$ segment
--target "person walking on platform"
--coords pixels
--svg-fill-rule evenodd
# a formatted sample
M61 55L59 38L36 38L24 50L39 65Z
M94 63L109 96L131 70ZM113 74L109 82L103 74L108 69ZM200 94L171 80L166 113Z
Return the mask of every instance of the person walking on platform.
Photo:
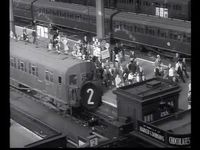
M182 68L184 75L185 73L186 78L189 78L189 76L187 72L187 70L186 59L184 57L182 60Z
M170 66L172 65L170 63L168 67L169 69L168 79L173 82L176 82L175 70L174 67Z
M36 47L38 43L37 42L37 33L35 29L32 31L33 42L31 43L36 44Z
M48 44L48 51L51 51L53 48L53 43L51 38Z
M63 46L64 54L68 54L69 52L68 41L66 37L64 37L63 39L62 37L62 41L61 39Z
M135 60L136 58L135 53L132 49L132 51L130 51L130 59Z
M103 75L103 84L106 86L104 87L109 87L111 84L111 75L109 70L109 66L105 66L104 68Z
M128 75L128 81L129 85L134 83L136 79L136 74L133 74L133 72L130 72Z
M163 70L163 79L168 79L169 77L169 69L171 68L171 64L169 64L168 67Z
M122 86L122 79L121 79L119 74L117 72L115 79L115 84L116 88L118 88Z
M138 77L139 75L139 82L144 81L145 81L146 78L145 77L144 71L142 67L143 66L139 66Z
M117 42L115 48L114 46L114 51L115 55L119 53L120 51L120 49L118 44Z
M23 28L23 39L25 42L26 45L28 41L29 43L29 40L26 28Z
M133 58L131 58L130 63L129 62L128 67L129 71L133 73L134 75L136 71L136 63Z
M53 47L55 48L58 42L58 38L59 34L58 28L55 33L53 35Z
M178 61L179 60L180 60L179 52L178 54L177 52L174 58L173 59L175 65Z
M128 64L125 66L124 67L123 76L124 84L126 85L127 82L128 84L128 77L129 73Z
M183 68L182 63L179 59L175 66L175 69L181 80L185 83L185 81L183 75Z
M154 64L154 72L156 77L159 76L161 76L161 71L160 73L161 68L160 70L161 66L161 60L160 55L157 55L157 57Z

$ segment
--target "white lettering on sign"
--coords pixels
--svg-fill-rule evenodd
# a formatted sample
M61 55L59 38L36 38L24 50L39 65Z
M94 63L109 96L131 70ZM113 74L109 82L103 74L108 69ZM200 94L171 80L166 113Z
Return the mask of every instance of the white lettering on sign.
M155 138L160 140L164 142L164 136L161 135L154 132L150 131L150 135Z
M91 92L90 93L88 101L88 105L94 105L94 101L93 103L91 100L93 96L94 92L94 90L90 88L87 90L87 93Z
M139 132L140 131L155 138L164 142L164 136L163 136L148 129L144 128L140 126L139 128Z
M190 137L182 138L169 137L169 143L175 145L189 145L190 143Z
M169 112L167 110L162 112L161 111L160 116L163 117L169 115Z
M140 126L139 129L140 131L144 133L149 134L149 130Z

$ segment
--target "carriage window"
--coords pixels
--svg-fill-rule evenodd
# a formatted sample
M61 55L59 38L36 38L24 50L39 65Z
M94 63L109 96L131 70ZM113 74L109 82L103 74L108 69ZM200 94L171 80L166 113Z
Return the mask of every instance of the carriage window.
M36 66L32 66L31 69L32 74L35 75L36 75Z
M50 79L48 71L45 71L45 78L48 82L50 80L49 77Z
M20 60L18 60L17 63L17 69L20 69Z
M24 63L22 61L20 64L20 68L23 72L25 70L24 67Z
M53 82L53 73L52 72L48 72L50 73L50 81Z
M16 68L16 58L14 58L14 68Z
M77 75L70 75L69 78L69 84L72 85L76 85L77 83Z
M24 63L24 71L27 72L26 63Z
M187 42L190 43L191 42L191 38L188 34L187 38Z
M38 67L36 67L36 76L38 76Z
M14 66L14 59L12 58L10 58L10 64L13 68Z
M61 84L62 83L62 79L59 75L58 79L58 83Z
M53 73L49 71L45 71L45 78L48 82L49 81L53 82Z
M31 74L31 64L29 62L29 74Z
M85 81L87 77L86 78L86 73L82 73L81 77L83 82L84 81Z

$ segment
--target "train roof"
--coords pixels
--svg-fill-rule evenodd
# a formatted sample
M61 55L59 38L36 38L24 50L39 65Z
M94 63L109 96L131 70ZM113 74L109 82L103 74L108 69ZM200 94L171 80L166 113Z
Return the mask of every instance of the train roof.
M16 42L14 41L10 41L10 54L11 56L15 56L22 59L31 61L32 62L37 64L41 64L48 67L59 71L65 73L69 68L73 66L87 61L80 60L72 56L68 55L58 54L54 51L48 52L47 49L43 48L35 48L35 45L31 44L29 44L25 45L25 43L20 41Z

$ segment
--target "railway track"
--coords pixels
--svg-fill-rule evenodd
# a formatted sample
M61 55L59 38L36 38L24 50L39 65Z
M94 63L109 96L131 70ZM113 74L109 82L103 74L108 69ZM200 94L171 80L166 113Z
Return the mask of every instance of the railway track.
M90 122L92 118L96 118L94 119L99 121L98 122L96 125L103 129L106 128L103 122L106 120L109 121L109 120L111 121L112 119L105 115L101 115L104 113L98 113L92 112L84 109L78 108L80 109L72 109L72 112L69 112L60 110L53 105L53 104L42 101L37 97L34 91L20 90L15 87L11 85L10 86L10 91L15 92L21 95L22 96L29 98L29 99L34 101L40 104L45 106L46 107L50 110L56 113L65 118L70 118L75 122L80 125L86 127L90 127ZM21 97L16 97L19 98Z
M11 112L10 110L11 116L11 118L21 125L30 130L43 139L44 138L48 138L59 134L59 132L45 124L40 121L32 116L29 115L24 112L18 108L12 105L11 106L10 108Z

